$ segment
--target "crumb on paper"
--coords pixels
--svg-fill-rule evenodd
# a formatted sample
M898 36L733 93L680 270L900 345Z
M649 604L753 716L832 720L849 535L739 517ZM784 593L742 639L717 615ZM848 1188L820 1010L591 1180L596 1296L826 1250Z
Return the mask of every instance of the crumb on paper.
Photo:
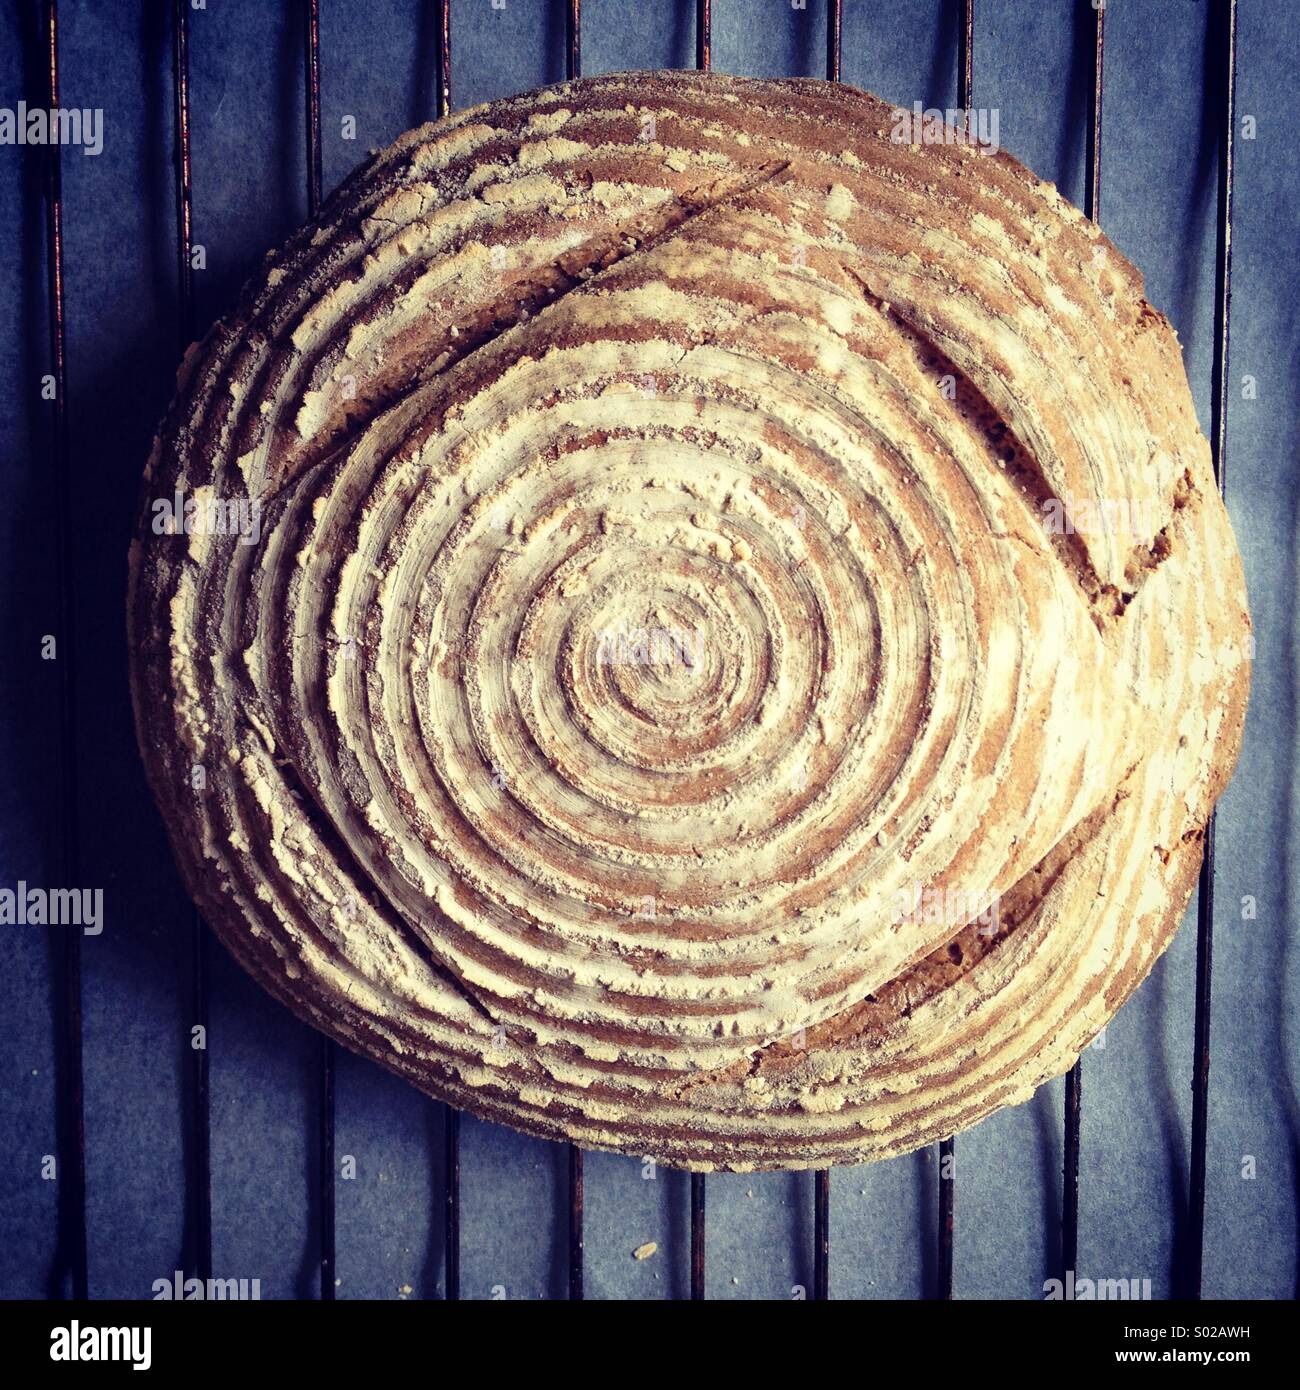
M656 1242L650 1241L642 1244L635 1248L632 1253L634 1259L641 1261L648 1259L657 1253L658 1247Z

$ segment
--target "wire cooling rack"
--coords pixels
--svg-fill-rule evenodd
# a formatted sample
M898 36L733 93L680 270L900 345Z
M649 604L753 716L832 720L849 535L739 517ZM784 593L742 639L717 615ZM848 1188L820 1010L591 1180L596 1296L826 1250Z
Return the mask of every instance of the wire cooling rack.
M56 1275L76 1299L89 1294L80 936L63 936L59 998L59 1238ZM1210 443L1219 490L1225 483L1237 21L1237 0L1212 0L1211 35L1217 56L1209 97L1217 123L1219 144ZM59 630L66 635L72 627L73 577L70 544L72 488L66 358L64 229L60 150L56 142L47 148L45 231L50 365L54 381L50 425L55 487L55 531ZM1215 829L1210 818L1198 891L1192 1112L1185 1239L1176 1262L1174 1292L1182 1297L1201 1297L1208 1133ZM173 0L174 177L179 314L175 332L182 352L194 338L190 94L189 1ZM212 1277L212 1180L209 1071L206 1048L191 1050L187 1110L187 1272L206 1281ZM324 1301L335 1298L335 1043L321 1039L318 1138L319 1294ZM1057 1277L1064 1281L1077 1264L1083 1064L1080 1060L1066 1076ZM78 882L77 759L74 716L75 668L70 658L59 660L60 727L59 794L63 883ZM302 12L308 209L314 218L322 196L320 0L295 0ZM1088 89L1084 211L1094 221L1100 218L1105 0L1093 0L1095 23L1090 26L1093 81ZM461 1214L459 1114L449 1108L446 1115L443 1210L446 1299L460 1297ZM952 1299L956 1213L955 1140L940 1141L934 1298ZM584 1295L584 1156L579 1147L568 1145L567 1286L571 1300ZM832 1170L816 1172L813 1193L813 1299L829 1299ZM707 1289L705 1245L707 1178L690 1175L690 1297L704 1300ZM192 925L189 1018L206 1031L209 1015L209 932L196 914ZM452 111L453 48L449 0L432 0L436 16L437 58L436 105L440 117ZM975 0L962 0L957 22L957 90L960 109L972 109ZM48 106L60 106L58 0L43 0L42 28ZM826 78L840 81L843 0L826 0ZM566 0L565 65L569 79L582 73L581 0ZM696 67L711 67L712 0L695 0Z

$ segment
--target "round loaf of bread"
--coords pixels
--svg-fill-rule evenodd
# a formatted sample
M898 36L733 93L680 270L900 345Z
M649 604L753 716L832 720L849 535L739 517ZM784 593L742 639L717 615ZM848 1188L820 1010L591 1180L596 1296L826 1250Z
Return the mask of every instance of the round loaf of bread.
M237 308L190 351L150 462L131 566L132 679L141 748L187 885L220 939L267 989L310 1023L451 1104L531 1133L700 1169L795 1168L892 1156L963 1129L1066 1069L1147 973L1175 930L1197 874L1206 822L1237 755L1248 683L1249 628L1240 563L1169 323L1144 300L1141 277L1086 218L1010 157L958 141L921 143L882 101L842 85L666 73L608 75L504 100L413 131L367 161L246 288Z

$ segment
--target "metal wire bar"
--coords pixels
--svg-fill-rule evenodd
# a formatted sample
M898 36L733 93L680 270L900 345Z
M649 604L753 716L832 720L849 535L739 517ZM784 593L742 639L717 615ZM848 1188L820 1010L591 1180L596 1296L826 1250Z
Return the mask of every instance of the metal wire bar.
M1105 7L1103 3L1095 10L1095 25L1093 29L1093 81L1088 91L1087 109L1090 134L1086 149L1084 208L1085 215L1095 222L1100 220L1102 115L1103 101L1104 45L1104 29Z
M74 711L75 679L73 627L73 579L70 547L71 519L71 474L68 420L62 188L60 144L52 140L46 149L46 263L50 369L54 385L51 428L51 459L54 474L58 697L60 730L61 881L76 883L79 854L76 733ZM81 958L81 933L71 930L61 934L61 967L59 1087L59 1238L54 1271L61 1288L66 1279L74 1299L87 1298L88 1279ZM45 47L46 94L50 110L60 106L57 0L46 0L42 23Z
M954 1296L954 1231L956 1186L955 1141L950 1137L939 1142L938 1232L937 1299L952 1300Z
M193 338L194 323L193 306L191 155L190 148L189 99L189 5L186 0L173 0L173 62L175 197L176 233L179 308L179 347L183 353Z
M826 1301L829 1297L829 1233L830 1211L830 1169L816 1170L814 1181L814 1301ZM841 79L842 0L828 0L826 36L826 80L837 82Z
M449 1105L444 1105L444 1300L460 1301L461 1214L460 1209L460 1111ZM438 118L450 115L452 102L451 91L452 56L450 18L450 0L437 0L438 46L436 105Z
M570 1300L582 1300L584 1296L584 1177L583 1152L576 1144L568 1144L569 1198L568 1267L568 1292Z
M1230 338L1232 231L1236 78L1237 0L1218 0L1211 18L1213 39L1224 56L1220 90L1214 94L1221 121L1219 156L1215 294L1215 330L1212 361L1210 441L1215 478L1222 496L1227 483L1227 380ZM1195 1001L1193 1100L1185 1271L1182 1280L1184 1295L1197 1300L1202 1297L1208 1120L1216 815L1212 813L1206 827L1204 853L1198 885L1198 920Z
M568 1279L569 1297L573 1300L583 1300L583 1261L584 1243L583 1220L583 1153L574 1143L568 1146L569 1192ZM581 77L581 13L580 0L569 0L566 23L566 77L571 80Z
M320 1056L321 1093L319 1122L320 1144L320 1207L321 1229L320 1269L320 1298L326 1301L334 1300L336 1288L335 1118L335 1046L331 1038L322 1037Z
M1081 1109L1083 1078L1081 1061L1076 1061L1065 1077L1063 1127L1062 1192L1058 1278L1065 1284L1068 1274L1077 1268L1079 1197L1079 1175L1081 1132Z
M826 76L828 80L837 82L841 80L842 5L842 0L828 0L828 6L826 36Z
M703 71L709 71L711 64L711 0L696 0L696 67Z
M566 23L566 77L570 80L581 77L581 17L580 8L581 0L569 0Z
M319 210L322 193L322 174L320 84L319 0L303 0L305 75L305 98L308 212L310 218L315 218Z
M190 1229L190 1263L197 1277L206 1281L212 1275L210 1079L208 1058L209 1000L207 960L207 929L196 908L191 918L191 1027L201 1029L202 1047L190 1046L190 1105L192 1129L187 1180ZM189 93L189 5L186 0L173 0L173 78L175 205L178 295L178 348L183 355L194 337L194 310L192 252L192 200Z
M701 1173L690 1173L690 1248L691 1252L690 1295L692 1300L701 1301L706 1299L706 1176ZM696 0L696 68L701 71L709 72L711 63L711 0Z
M705 1248L706 1224L706 1181L703 1173L690 1173L690 1195L691 1213L690 1230L691 1252L691 1300L702 1300L706 1299L706 1271Z
M459 1144L460 1112L448 1105L445 1112L444 1146L445 1176L445 1218L444 1241L445 1300L458 1301L460 1297L460 1148Z
M968 113L972 103L973 79L973 58L974 0L964 0L963 15L958 37L958 88L959 104L964 114ZM963 128L968 116L963 114Z
M954 1295L954 1256L956 1183L954 1138L950 1137L939 1142L937 1156L939 1173L936 1278L936 1298L950 1301ZM960 129L968 132L973 98L973 66L974 0L964 0L958 36L957 72L958 104L961 109Z
M1079 1214L1079 1181L1083 1077L1082 1060L1077 1060L1066 1076L1063 1121L1062 1192L1058 1278L1064 1283L1077 1266ZM1105 3L1096 8L1091 36L1093 80L1088 90L1087 115L1089 132L1085 154L1084 213L1095 222L1100 218Z
M438 117L442 118L450 115L451 105L451 49L450 26L450 0L438 0L438 30L439 40L437 74L436 108Z
M212 1197L210 1075L208 1056L210 1013L209 1009L208 928L196 908L192 917L191 1005L194 1027L201 1029L203 1046L191 1048L191 1101L193 1129L190 1180L190 1217L192 1225L193 1263L197 1276L206 1281L212 1277Z
M335 1044L329 1037L322 1037L320 1050L319 1163L321 1244L320 1249L320 1299L334 1300L336 1288L335 1116L336 1060ZM322 164L320 86L319 0L303 0L306 157L308 213L313 220L318 214L322 199Z
M830 1205L830 1169L819 1169L814 1174L814 1301L827 1301L829 1297L829 1227Z

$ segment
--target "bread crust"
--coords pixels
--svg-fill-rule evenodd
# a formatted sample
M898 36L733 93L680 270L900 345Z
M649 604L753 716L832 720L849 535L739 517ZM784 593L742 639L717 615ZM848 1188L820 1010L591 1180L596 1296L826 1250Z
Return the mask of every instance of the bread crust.
M802 1168L890 1157L963 1129L1065 1070L1142 980L1173 935L1195 882L1207 820L1238 755L1249 682L1249 624L1241 565L1169 323L1144 300L1141 277L1094 225L1009 156L959 144L901 145L890 107L845 85L662 72L589 78L498 102L413 131L365 162L245 288L236 309L189 352L147 469L128 597L133 692L141 750L185 882L218 936L261 985L311 1024L452 1104L531 1133L700 1169Z

